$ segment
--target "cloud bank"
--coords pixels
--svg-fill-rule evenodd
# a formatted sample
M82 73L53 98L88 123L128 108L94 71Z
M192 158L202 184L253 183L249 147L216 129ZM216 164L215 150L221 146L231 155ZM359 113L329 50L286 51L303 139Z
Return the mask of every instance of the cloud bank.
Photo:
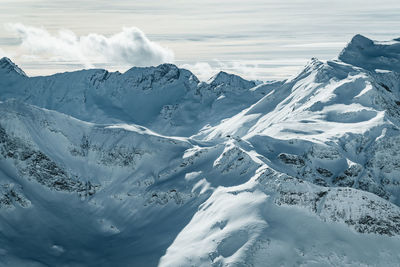
M120 32L110 36L94 33L78 37L73 31L63 30L53 33L43 28L28 26L18 23L16 24L6 24L6 29L18 38L19 42L4 51L0 50L0 56L7 56L20 65L28 75L34 76L39 75L46 75L66 71L70 71L82 68L103 68L113 71L118 70L122 72L133 66L152 66L167 62L174 63L174 55L172 51L148 39L140 29L132 27L124 28ZM287 61L281 59L257 60L215 60L194 62L177 60L178 67L189 69L202 81L206 81L221 70L239 75L246 79L259 80L284 79L297 71L300 65L306 62L297 62L292 58Z
M49 33L46 29L36 27L28 26L18 23L16 24L7 24L6 29L16 35L21 41L19 48L23 57L39 58L51 61L77 62L89 68L94 67L94 64L126 65L135 66L149 66L156 65L167 62L173 62L174 56L172 51L154 42L150 41L140 29L133 27L124 27L121 32L115 34L109 37L99 34L93 33L83 36L78 36L70 30L61 30L56 34Z
M295 60L287 62L283 60L255 61L220 61L215 59L215 60L208 62L200 62L179 64L179 67L185 68L191 71L202 81L206 81L216 74L220 71L224 71L238 75L246 79L253 80L259 80L263 81L272 80L282 80L288 78L302 67L298 67L305 64L308 60L298 61Z
M194 73L201 81L206 81L216 74L221 71L226 71L252 80L256 80L260 78L259 68L257 64L247 62L237 61L224 61L214 60L210 62L197 62L192 64L188 63L180 65L180 67L188 69Z

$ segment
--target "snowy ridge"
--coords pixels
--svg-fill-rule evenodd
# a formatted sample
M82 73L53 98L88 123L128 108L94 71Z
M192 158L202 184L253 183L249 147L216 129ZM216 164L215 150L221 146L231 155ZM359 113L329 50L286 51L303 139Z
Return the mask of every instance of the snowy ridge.
M379 42L371 40L361 35L355 35L351 41L343 50L339 55L339 59L347 63L367 69L372 71L377 70L384 70L400 72L400 40L398 39L388 42Z
M63 265L68 266L295 266L397 266L400 259L397 249L400 244L400 76L398 66L398 41L378 42L356 35L335 61L311 60L302 71L288 80L259 84L222 71L207 82L201 82L190 72L170 64L147 68L133 68L124 73L111 73L105 70L86 70L43 77L28 78L8 58L0 61L0 158L0 227L5 238L0 240L0 266L27 266Z
M7 57L4 57L0 59L0 72L2 72L6 74L17 74L23 76L27 76L23 70L21 69Z
M184 69L180 69L171 64L163 64L156 67L139 68L135 67L122 74L118 72L112 73L105 70L87 70L58 74L46 77L16 77L10 78L0 73L0 81L1 91L0 100L15 99L34 105L61 112L82 120L99 123L136 123L153 129L161 133L188 136L193 134L208 124L214 125L222 119L230 117L263 96L261 92L257 91L247 92L256 84L234 75L220 73L211 84L201 82L190 72ZM4 58L3 62L10 62Z

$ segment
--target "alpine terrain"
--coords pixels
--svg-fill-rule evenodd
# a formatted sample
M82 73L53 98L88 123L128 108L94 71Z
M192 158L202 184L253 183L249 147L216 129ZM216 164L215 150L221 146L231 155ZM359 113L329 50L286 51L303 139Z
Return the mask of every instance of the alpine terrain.
M359 266L400 266L400 39L387 42L377 42L357 34L335 59L327 62L312 58L302 71L288 80L262 83L247 80L235 75L221 72L206 82L201 82L189 71L170 64L142 68L134 67L124 73L95 69L64 73L43 77L29 77L9 58L1 58L0 64L0 266Z

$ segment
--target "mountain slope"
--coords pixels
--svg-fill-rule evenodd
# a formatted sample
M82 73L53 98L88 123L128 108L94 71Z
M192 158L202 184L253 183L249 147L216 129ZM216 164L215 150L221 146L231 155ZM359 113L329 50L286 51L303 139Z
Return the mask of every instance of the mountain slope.
M207 82L199 82L193 74L169 64L148 68L133 68L125 73L109 73L104 70L88 70L43 77L28 77L9 59L0 60L0 131L0 265L7 266L270 266L397 266L400 259L397 250L400 244L400 169L398 152L400 144L400 75L397 68L398 41L381 43L356 35L336 60L323 62L313 58L299 74L286 81L258 85L222 71Z
M325 186L349 186L371 192L398 204L399 186L396 148L398 147L399 133L399 91L400 77L398 73L378 73L355 67L339 61L323 62L313 59L300 74L273 91L248 109L216 126L200 132L196 137L211 140L228 136L236 136L250 142L258 153L266 157L277 170Z

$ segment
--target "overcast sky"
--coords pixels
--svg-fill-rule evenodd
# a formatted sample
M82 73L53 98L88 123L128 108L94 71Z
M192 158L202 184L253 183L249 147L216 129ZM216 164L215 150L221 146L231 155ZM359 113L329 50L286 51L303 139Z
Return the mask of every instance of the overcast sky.
M141 66L156 65L162 62L170 62L191 69L204 80L220 69L240 74L248 78L265 80L284 78L295 73L312 57L323 59L333 59L354 34L360 33L374 39L387 40L400 37L400 0L382 0L378 1L366 0L307 1L303 0L229 0L200 0L155 0L151 1L107 0L80 1L76 0L0 0L0 54L10 57L30 75L40 75L81 68L100 67L123 71L133 65Z

